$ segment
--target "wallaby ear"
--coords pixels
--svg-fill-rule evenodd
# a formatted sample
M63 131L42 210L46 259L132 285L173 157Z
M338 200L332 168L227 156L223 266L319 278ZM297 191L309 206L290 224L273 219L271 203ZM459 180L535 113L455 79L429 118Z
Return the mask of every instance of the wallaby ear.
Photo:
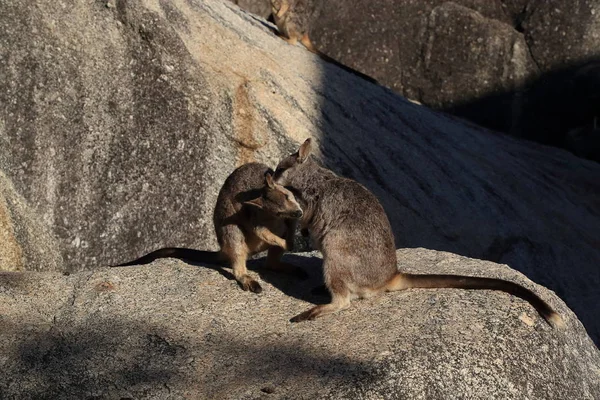
M260 208L264 207L263 206L263 202L262 197L257 197L257 198L250 200L244 202L243 205L244 204Z
M305 140L305 141L300 147L298 151L298 157L297 159L299 163L302 163L307 160L311 153L312 149L312 142L311 138L309 138Z
M274 189L275 188L272 174L270 172L266 172L265 175L265 182L268 187L272 189Z

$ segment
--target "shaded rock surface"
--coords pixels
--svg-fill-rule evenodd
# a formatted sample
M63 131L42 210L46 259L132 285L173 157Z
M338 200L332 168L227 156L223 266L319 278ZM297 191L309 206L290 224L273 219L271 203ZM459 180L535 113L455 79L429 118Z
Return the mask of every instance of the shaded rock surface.
M525 0L491 1L458 0L400 1L379 0L356 2L336 1L316 3L313 19L313 37L319 48L344 63L373 76L381 82L408 97L424 104L460 115L487 127L538 142L568 149L578 156L600 161L600 129L595 121L600 117L600 99L596 93L590 94L589 88L599 85L600 77L597 67L590 73L590 66L597 65L600 58L600 4L595 0L542 2ZM593 123L594 131L573 139L572 130L589 132Z
M497 135L453 117L412 104L387 89L371 84L322 61L300 46L292 47L273 35L267 23L226 1L172 1L117 2L110 8L99 2L62 7L61 3L10 2L0 15L0 28L10 34L0 36L1 116L0 165L27 206L53 234L66 269L76 271L128 261L160 247L179 246L210 250L217 247L212 225L212 212L221 183L237 165L254 160L275 166L278 160L296 149L306 137L315 137L323 162L337 172L362 182L380 198L391 220L398 247L425 247L505 263L557 292L578 315L594 339L599 339L600 233L600 165L576 159L565 152ZM33 263L23 268L42 268L42 264Z
M0 273L0 369L0 397L5 398L125 398L316 399L364 398L583 399L597 399L600 395L600 354L575 316L555 295L503 265L422 249L398 250L400 269L418 273L437 272L492 276L514 280L536 291L565 317L566 330L555 330L548 326L528 303L504 293L447 289L397 292L354 303L349 310L311 322L291 324L288 318L325 299L309 295L310 289L321 282L321 259L314 253L288 255L286 260L301 266L313 277L302 282L258 269L265 290L260 296L241 290L227 272L165 258L143 267L105 268L65 276L51 273Z

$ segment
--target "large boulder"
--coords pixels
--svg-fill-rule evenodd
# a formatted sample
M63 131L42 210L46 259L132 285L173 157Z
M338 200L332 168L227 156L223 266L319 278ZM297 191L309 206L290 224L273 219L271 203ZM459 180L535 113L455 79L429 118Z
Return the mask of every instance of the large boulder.
M418 1L397 1L383 0L352 2L336 0L318 3L312 22L313 39L319 48L339 61L371 75L382 83L410 98L438 108L450 107L490 93L512 89L524 83L535 69L522 34L511 27L499 1L460 1L450 2L438 0Z
M435 0L417 1L367 0L359 1L331 0L324 2L311 2L309 9L313 40L322 51L350 66L374 77L380 82L409 98L434 108L441 109L463 117L489 128L546 144L566 148L579 156L600 161L600 147L597 134L579 135L574 146L572 131L586 130L593 120L600 118L600 98L588 95L586 88L593 87L600 78L600 74L580 73L589 69L588 61L600 58L600 6L596 0L577 1L485 0ZM256 4L268 7L269 0L256 1L247 9L258 12Z
M518 123L514 125L513 131L515 135L542 143L566 148L580 156L600 162L600 59L588 62L580 66L569 67L545 74L543 79L536 82L529 87L526 95L522 96L520 117ZM582 131L590 131L590 135L582 135L578 133Z
M274 167L281 157L295 150L306 137L315 137L322 162L339 173L362 182L380 198L390 218L398 247L425 247L508 264L537 282L553 289L573 308L594 338L600 338L598 299L600 253L596 238L600 236L600 165L575 158L563 151L500 136L459 119L412 104L384 87L376 86L323 61L300 46L292 47L274 35L269 25L228 2L209 0L190 2L130 1L79 3L63 8L60 2L35 3L23 0L8 3L0 15L0 29L9 34L0 36L0 91L1 117L0 164L23 203L54 236L66 270L73 272L127 261L160 247L171 246L217 249L212 224L212 212L220 185L236 166L255 159ZM41 264L23 264L25 269L41 268Z
M242 291L224 270L189 265L177 260L161 260L142 267L106 268L64 276L60 274L0 273L0 369L0 398L86 399L90 398L219 399L371 399L375 398L564 399L592 400L600 397L600 354L573 313L555 295L502 265L424 249L398 250L400 268L419 273L435 272L493 276L513 280L534 290L564 316L566 329L552 329L527 302L500 292L444 289L397 292L353 303L350 309L310 322L291 324L288 319L315 303L327 300L309 295L310 289L320 282L320 259L313 253L288 256L288 261L304 267L314 278L301 283L274 273L261 272L265 292L260 295Z

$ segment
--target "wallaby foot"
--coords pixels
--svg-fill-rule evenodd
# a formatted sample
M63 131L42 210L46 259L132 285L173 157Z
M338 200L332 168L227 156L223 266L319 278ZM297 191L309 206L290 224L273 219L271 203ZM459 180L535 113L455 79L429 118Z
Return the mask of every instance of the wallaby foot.
M325 315L335 313L344 309L348 308L350 305L350 298L348 294L335 294L335 292L332 296L332 302L328 304L322 305L318 305L294 317L289 321L293 323L316 319Z
M259 283L248 275L245 275L236 279L239 283L243 290L248 291L250 291L258 294L262 292L262 288Z
M258 282L248 275L246 266L247 252L239 248L234 250L228 248L223 253L229 258L233 271L233 275L243 290L255 293L262 293L262 288Z
M307 33L305 33L300 39L300 41L309 51L317 53L316 52L316 50L309 37Z

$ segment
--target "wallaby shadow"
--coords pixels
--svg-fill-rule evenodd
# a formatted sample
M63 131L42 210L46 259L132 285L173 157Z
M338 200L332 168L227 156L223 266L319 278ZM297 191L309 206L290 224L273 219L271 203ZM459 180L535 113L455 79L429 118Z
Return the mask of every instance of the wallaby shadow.
M324 285L322 259L314 256L303 256L288 253L283 256L282 261L295 265L303 269L309 276L307 279L301 280L295 277L259 267L266 262L264 258L252 260L248 264L259 275L261 279L275 287L287 296L291 297L317 305L329 303L331 299L330 293L325 289Z
M289 253L283 256L282 261L300 267L308 274L308 278L303 279L287 274L265 268L266 260L264 253L261 253L248 260L247 265L248 270L257 274L261 279L286 295L302 301L308 302L316 305L321 304L327 304L330 300L330 294L324 287L324 282L322 272L322 259L314 256L305 256ZM193 266L201 268L206 268L214 270L224 277L229 280L236 281L228 265L218 265L181 259L181 261Z

